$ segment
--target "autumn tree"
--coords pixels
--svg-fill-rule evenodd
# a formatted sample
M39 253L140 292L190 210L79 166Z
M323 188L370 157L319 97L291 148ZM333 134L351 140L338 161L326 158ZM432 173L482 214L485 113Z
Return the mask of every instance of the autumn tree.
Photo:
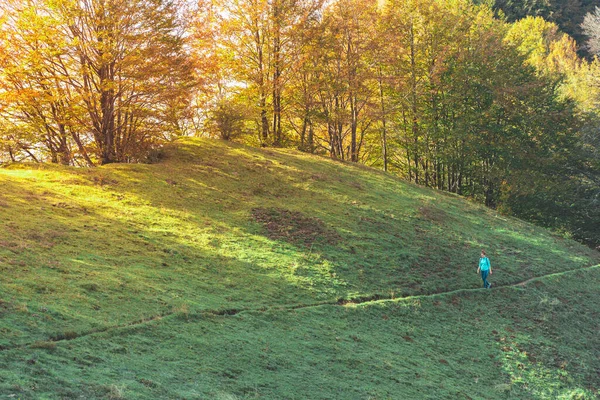
M497 10L512 23L528 17L539 17L558 26L562 32L566 33L578 43L580 51L583 55L590 55L586 51L584 44L586 39L586 34L581 25L586 15L592 12L597 4L597 0L521 0L517 1L513 0L494 0L494 8Z
M78 71L78 84L74 86L81 96L101 162L106 163L126 160L137 152L144 143L150 144L167 133L162 127L173 107L178 107L178 102L187 100L188 90L192 83L190 62L184 50L184 31L178 16L178 3L171 1L132 0L125 2L110 0L87 0L64 4L62 11L66 21L64 34L74 42L74 55L79 58Z
M254 100L251 106L257 110L257 125L260 139L262 144L284 145L287 140L283 117L286 105L285 89L293 75L298 71L302 36L305 29L315 18L322 5L322 0L231 0L217 3L220 10L222 44L229 52L228 69L231 73L231 77L250 92L246 97Z
M294 72L287 84L288 94L286 114L290 130L290 134L300 150L313 153L319 150L318 128L320 117L319 94L321 82L320 80L323 72L321 63L322 25L322 20L316 17L307 20L302 29L302 34L295 37L296 55L296 62Z
M372 123L371 119L366 115L372 95L372 88L369 84L372 77L372 71L367 61L367 56L374 38L375 2L360 2L352 0L343 0L332 5L325 10L322 26L323 34L318 45L320 66L319 87L319 101L328 150L332 157L358 162L365 135Z
M2 4L7 18L2 28L11 47L10 52L12 57L4 59L3 100L12 111L8 116L10 122L34 131L39 130L46 134L37 141L47 145L54 161L57 153L62 163L71 163L70 141L75 143L81 156L90 164L139 160L149 148L177 133L174 129L180 117L178 110L184 109L194 84L191 62L185 49L185 32L178 3L171 1L131 0L123 2L111 0L57 1L31 0L27 2L7 1Z
M598 244L598 224L600 217L598 210L600 191L600 143L598 139L600 86L598 82L598 61L594 60L590 62L577 57L575 43L570 37L558 31L557 26L540 18L528 18L511 25L505 40L514 45L527 61L546 82L547 90L555 90L561 106L552 112L544 111L544 118L553 122L547 127L548 133L538 140L539 145L546 143L545 151L539 149L529 157L536 160L535 165L513 171L512 184L507 186L501 202L501 209L526 219L548 226L572 232L574 236L587 242ZM563 125L559 131L555 127Z
M75 112L73 96L62 77L65 70L71 67L65 56L67 44L58 28L61 20L54 9L44 11L39 2L33 0L24 2L7 1L2 4L2 11L5 16L2 31L4 46L4 56L0 60L2 71L2 97L4 125L10 128L13 144L36 160L33 149L38 147L37 152L43 149L49 154L51 161L69 165L72 161L72 152L70 148L70 137L77 143L81 144L81 154L86 158L87 154L71 118Z

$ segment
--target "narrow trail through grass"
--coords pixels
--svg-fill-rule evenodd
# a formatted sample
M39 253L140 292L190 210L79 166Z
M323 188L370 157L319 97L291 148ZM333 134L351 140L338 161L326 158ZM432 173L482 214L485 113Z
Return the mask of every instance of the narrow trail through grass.
M168 146L165 159L155 165L114 165L88 170L46 165L13 165L0 169L0 225L0 298L0 348L13 348L53 338L75 337L150 320L182 311L236 313L242 310L359 301L447 292L476 284L473 268L481 249L489 249L494 268L494 284L502 286L530 278L600 263L600 254L573 241L449 194L422 188L377 171L291 151L255 149L217 141L185 139Z
M447 194L409 184L382 172L286 150L262 150L219 141L184 139L165 149L165 159L154 165L114 165L93 169L78 169L47 165L14 164L0 169L0 385L0 398L45 399L79 398L100 399L212 398L244 399L261 392L264 399L284 398L339 399L468 398L457 393L484 398L568 398L581 393L592 399L600 386L597 375L600 269L600 253L564 237ZM488 250L494 267L493 291L482 291L474 270L481 249ZM493 397L482 391L481 383L498 386Z
M291 311L318 307L329 306L363 305L371 303L380 303L392 301L399 301L409 299L418 299L462 293L483 291L488 290L483 288L461 288L461 289L418 295L411 295L395 297L386 295L376 294L361 296L349 299L339 299L335 301L325 301L307 304L283 305L268 307L263 307L215 310L202 310L196 315L201 316L211 315L216 316L232 316L247 312L286 311ZM175 311L158 315L148 318L114 326L104 327L80 334L74 337L58 338L48 338L47 342L56 342L54 343L66 342L90 336L95 334L143 325L154 321L171 317L179 313ZM533 277L524 281L508 284L494 286L495 290L513 287L523 287L534 281L552 277L564 276L573 273L600 268L600 264L592 266ZM41 341L36 341L29 343L12 347L0 347L0 352L12 351L27 348Z

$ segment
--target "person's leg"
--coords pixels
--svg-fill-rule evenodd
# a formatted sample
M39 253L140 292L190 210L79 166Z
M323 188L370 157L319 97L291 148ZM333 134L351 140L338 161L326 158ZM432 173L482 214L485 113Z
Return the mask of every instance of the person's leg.
M483 287L486 288L488 288L489 283L487 282L487 278L489 271L487 270L482 270L481 273L483 283Z

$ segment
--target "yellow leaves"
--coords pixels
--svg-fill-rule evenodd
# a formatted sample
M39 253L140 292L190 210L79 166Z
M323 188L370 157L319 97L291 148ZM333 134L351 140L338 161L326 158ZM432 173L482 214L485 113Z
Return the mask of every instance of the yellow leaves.
M520 52L534 60L549 52L549 44L556 36L558 28L555 24L546 21L540 17L528 17L512 24L505 38L505 42L515 45Z
M116 149L102 149L102 143L117 143L112 140L104 140L101 135L112 135L111 126L118 125L117 134L128 135L134 143L135 129L144 129L141 139L149 138L149 132L159 130L154 119L143 127L142 119L163 118L163 109L182 107L193 84L190 65L183 45L185 41L174 4L170 2L158 8L148 7L146 0L128 0L123 2L95 0L0 0L0 15L4 16L0 29L0 79L1 101L9 107L11 123L29 126L29 130L38 132L38 143L52 147L53 143L64 143L74 137L69 147L76 148L86 157L86 148L96 151L90 143L99 140L97 148L105 151L109 158L114 157ZM57 135L46 141L41 134ZM105 117L123 120L105 122ZM138 151L133 148L119 152Z
M560 32L556 24L546 21L540 17L528 17L511 25L505 38L505 42L516 47L519 52L526 58L526 62L535 68L538 74L562 81L560 91L562 96L575 100L580 110L586 112L591 111L595 108L600 97L599 89L591 81L596 69L595 62L590 63L578 57L577 52L577 46L574 40L566 34Z
M581 62L578 67L566 77L566 81L563 87L564 95L575 100L580 111L585 112L597 112L600 101L600 63L598 59L595 59L591 62Z
M581 61L577 55L577 46L574 40L564 33L559 39L551 42L550 45L550 50L546 60L546 67L551 72L568 74L571 71L575 71L578 67Z
M527 58L527 62L538 70L542 74L553 76L563 74L567 74L576 68L579 61L576 51L576 43L567 35L560 32L556 24L546 21L540 17L527 17L511 25L505 37L505 42L516 47L519 52Z

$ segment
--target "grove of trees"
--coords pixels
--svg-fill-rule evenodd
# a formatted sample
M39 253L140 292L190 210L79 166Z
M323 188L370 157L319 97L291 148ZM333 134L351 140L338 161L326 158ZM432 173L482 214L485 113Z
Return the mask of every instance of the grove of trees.
M531 16L512 22L498 17L497 8L465 0L201 0L194 6L179 0L4 0L0 6L0 159L45 161L84 166L145 160L150 152L178 135L207 135L254 145L288 147L381 168L415 183L467 196L502 211L562 231L591 244L600 245L600 63L596 58L580 59L577 51L585 46L589 55L599 51L600 35L600 10L592 11L577 24L580 44L562 32L555 23ZM508 10L510 5L499 2L498 7Z
M593 12L598 3L596 0L495 0L494 4L494 8L498 14L504 17L511 22L517 21L529 16L536 17L541 17L550 22L554 23L564 32L571 36L578 42L583 44L587 40L587 36L581 25L586 15ZM583 55L590 55L585 46L581 46L578 51Z
M93 165L137 160L160 136L177 134L178 115L187 107L194 82L192 62L184 49L185 29L178 16L180 10L177 3L148 0L117 1L113 0L25 0L4 0L0 6L2 17L0 57L1 78L0 91L4 150L13 158L21 151L36 159L42 154L52 161L64 164ZM172 125L172 129L165 129L165 124Z

